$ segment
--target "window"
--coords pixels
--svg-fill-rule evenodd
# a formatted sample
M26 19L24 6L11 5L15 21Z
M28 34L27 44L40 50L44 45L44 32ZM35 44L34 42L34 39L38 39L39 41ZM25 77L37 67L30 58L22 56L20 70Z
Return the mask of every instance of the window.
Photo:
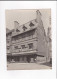
M23 50L25 47L25 45L21 45L22 47Z
M10 46L7 46L7 50L11 49L10 48Z
M33 49L33 43L29 43L31 44L27 44L29 45L29 49Z
M18 29L16 29L16 32L20 32L20 30Z
M9 41L6 42L9 43Z
M23 27L24 32L27 28L24 24Z
M34 25L31 21L29 25L30 27L34 26Z
M9 48L6 49L9 50Z
M18 49L18 46L15 46L15 49Z

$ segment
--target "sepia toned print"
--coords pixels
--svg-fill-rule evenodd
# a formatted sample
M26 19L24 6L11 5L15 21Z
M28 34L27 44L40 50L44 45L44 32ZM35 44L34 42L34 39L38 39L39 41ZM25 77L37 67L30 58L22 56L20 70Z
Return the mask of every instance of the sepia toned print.
M51 35L52 37L51 30L51 9L37 9L39 10L33 9L26 9L28 10L23 9L21 10L6 10L6 47L7 53L6 51L7 61L7 69L10 70L33 70L38 69L36 70L43 69L52 69L52 45L51 47L52 43L52 39Z

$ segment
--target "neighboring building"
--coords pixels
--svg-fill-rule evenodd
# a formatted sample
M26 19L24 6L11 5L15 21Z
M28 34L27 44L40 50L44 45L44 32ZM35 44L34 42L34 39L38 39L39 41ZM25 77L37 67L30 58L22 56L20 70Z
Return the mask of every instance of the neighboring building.
M47 37L48 45L48 52L49 56L48 54L49 59L51 62L52 64L52 44L51 33L51 27L48 27Z
M11 53L11 38L13 29L12 31L6 28L6 42L7 54L7 60L10 61Z
M26 62L36 62L38 57L38 56L45 57L48 59L48 48L47 44L46 35L43 25L43 23L41 19L41 15L42 16L39 10L37 10L36 13L37 16L36 19L30 21L20 26L19 27L19 23L16 21L14 21L15 27L15 29L11 31L10 31L6 34L7 38L7 45L10 45L9 46L9 49L8 47L8 46L7 46L7 57L8 55L7 59L8 61L12 61L15 60L13 61ZM9 50L9 53L8 51Z

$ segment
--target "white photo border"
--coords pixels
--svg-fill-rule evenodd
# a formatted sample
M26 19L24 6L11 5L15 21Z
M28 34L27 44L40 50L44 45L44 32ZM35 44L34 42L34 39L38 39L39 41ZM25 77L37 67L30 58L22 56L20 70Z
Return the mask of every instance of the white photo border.
M40 79L45 79L43 78L48 79L50 78L51 79L55 78L56 80L56 1L1 1L0 4L1 4L0 7L0 14L1 12L0 17L1 15L0 20L0 74L1 74L0 78L9 80L12 79L24 79L22 80L29 79L27 80L32 79L34 80L39 78ZM51 17L52 21L52 70L15 70L7 71L7 67L6 54L6 23L5 19L6 21L5 16L5 10L7 9L11 10L12 9L48 9L46 8L51 8L51 13L52 19Z

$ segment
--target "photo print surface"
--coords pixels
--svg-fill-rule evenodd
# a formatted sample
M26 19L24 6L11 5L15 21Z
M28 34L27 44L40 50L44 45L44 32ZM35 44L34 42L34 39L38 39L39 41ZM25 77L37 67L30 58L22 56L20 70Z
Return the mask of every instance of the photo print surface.
M52 37L51 28L52 30L51 21L51 9L13 9L11 10L7 10L5 11L6 17L5 16L6 20L6 48L7 64L7 70L32 70L47 69L52 69Z

